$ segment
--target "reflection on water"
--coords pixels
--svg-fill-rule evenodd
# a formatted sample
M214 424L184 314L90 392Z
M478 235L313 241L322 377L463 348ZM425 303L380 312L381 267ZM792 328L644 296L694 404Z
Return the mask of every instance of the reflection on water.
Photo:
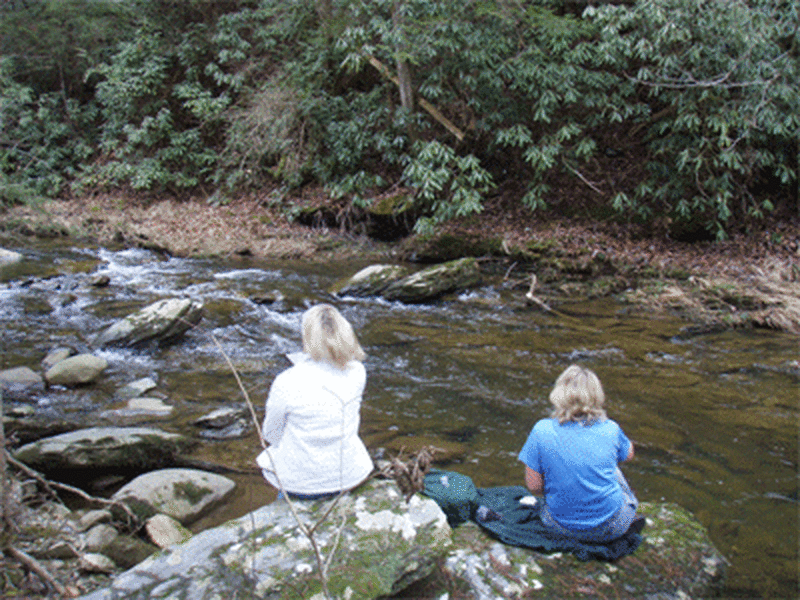
M520 292L507 289L502 282L487 282L486 288L431 305L407 306L371 300L336 302L356 329L367 353L368 382L361 422L364 439L374 452L412 451L425 443L438 446L448 467L469 474L479 486L519 484L523 470L515 457L534 422L548 414L547 394L557 375L573 361L596 370L606 388L608 412L636 443L637 458L623 467L640 500L675 502L695 512L732 565L726 595L745 597L793 597L798 589L798 338L767 331L734 331L692 338L681 337L682 322L658 315L632 316L610 300L559 306L560 315L543 314L525 306ZM102 351L111 364L102 381L89 390L48 390L32 400L46 414L76 416L88 425L114 403L112 390L145 375L158 380L158 390L175 409L172 419L153 423L198 435L191 421L219 406L241 404L244 398L219 348L231 358L259 412L273 377L286 366L284 353L299 350L299 316L307 305L328 299L326 291L336 278L354 273L361 265L308 266L243 260L223 262L163 258L142 250L117 251L50 247L33 251L15 247L30 258L12 272L0 270L0 338L3 348L1 369L24 365L36 368L48 349L64 344L86 352L90 337L118 317L166 295L188 295L205 302L206 318L178 344L165 348ZM244 440L203 442L197 457L239 469L237 495L224 509L195 526L204 527L240 515L275 498L252 468L259 444L253 430ZM268 307L252 299L277 288L283 297ZM107 288L92 287L90 277L105 274L112 280Z

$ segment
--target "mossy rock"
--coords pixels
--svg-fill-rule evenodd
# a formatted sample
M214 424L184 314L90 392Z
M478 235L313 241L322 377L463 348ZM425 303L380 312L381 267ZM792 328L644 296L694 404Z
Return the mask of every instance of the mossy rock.
M359 271L351 277L337 283L329 290L331 294L342 296L365 297L380 295L390 284L408 275L408 268L397 265L372 265Z
M724 585L727 562L712 543L705 528L687 511L678 505L642 503L638 510L647 520L642 543L634 553L612 562L593 561L581 562L574 555L562 553L546 554L527 549L500 544L477 525L470 522L457 527L453 534L453 548L445 561L446 571L450 576L467 581L475 594L480 597L602 598L609 597L636 600L643 598L704 598L716 596Z
M389 300L411 303L423 302L435 299L446 294L470 288L479 284L481 280L481 274L477 261L473 258L464 258L432 266L393 282L382 292L382 296Z

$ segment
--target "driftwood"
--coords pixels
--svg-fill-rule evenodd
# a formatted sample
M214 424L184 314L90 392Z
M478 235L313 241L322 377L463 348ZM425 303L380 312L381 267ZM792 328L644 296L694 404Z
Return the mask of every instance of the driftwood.
M535 274L531 274L531 282L529 290L526 294L526 299L529 304L535 305L539 307L548 312L554 313L550 306L533 294L537 284L537 278Z
M407 503L415 493L424 490L424 478L430 468L434 455L439 449L429 446L425 446L406 460L402 459L402 449L399 456L394 458L382 469L380 474L388 478L394 479L404 496Z
M436 108L423 98L418 98L419 105L431 115L435 120L441 124L460 141L464 141L465 133L449 120ZM367 60L385 77L400 87L400 80L391 72L389 68L373 56L366 56Z

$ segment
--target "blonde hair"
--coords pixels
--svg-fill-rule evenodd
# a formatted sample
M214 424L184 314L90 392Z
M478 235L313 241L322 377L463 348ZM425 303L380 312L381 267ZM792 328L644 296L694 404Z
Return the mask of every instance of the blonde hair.
M319 304L307 310L302 316L302 330L303 350L315 360L327 362L341 369L345 368L350 360L363 361L365 354L357 339L352 327L336 308L328 304Z
M605 398L602 386L596 374L590 370L573 364L560 374L550 394L549 399L554 408L551 416L561 423L572 421L585 421L589 423L606 420L607 416L603 407Z

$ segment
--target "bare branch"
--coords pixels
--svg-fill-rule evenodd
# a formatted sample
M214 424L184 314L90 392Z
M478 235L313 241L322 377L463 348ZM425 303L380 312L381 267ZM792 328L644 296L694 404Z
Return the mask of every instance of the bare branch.
M74 598L79 596L79 592L73 588L67 588L62 585L37 561L32 557L24 552L12 546L5 550L15 559L27 568L35 573L48 585L52 587L60 596L67 598Z

